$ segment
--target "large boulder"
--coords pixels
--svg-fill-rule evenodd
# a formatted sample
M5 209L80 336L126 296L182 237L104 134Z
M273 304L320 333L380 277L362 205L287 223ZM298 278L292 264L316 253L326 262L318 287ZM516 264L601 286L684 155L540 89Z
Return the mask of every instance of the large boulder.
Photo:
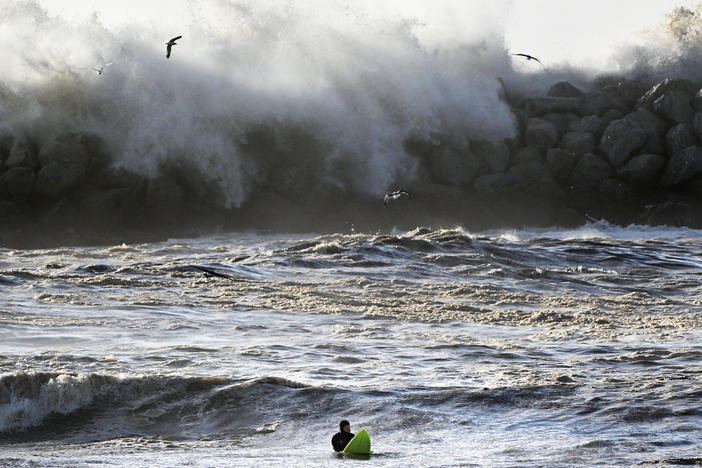
M625 117L635 122L643 128L647 136L647 140L642 149L642 152L661 154L665 153L665 134L668 127L663 120L659 118L654 114L643 108L639 108L629 114Z
M550 113L541 117L542 119L552 123L556 128L560 136L567 131L571 124L575 121L579 120L579 116L575 114L571 113Z
M70 136L57 138L42 147L38 156L42 166L37 175L35 190L39 193L54 198L60 198L74 189L83 181L90 160L90 156L84 146Z
M660 180L660 184L665 187L672 186L691 179L702 172L702 148L694 146L692 146L678 152L671 157L667 164L663 175Z
M575 121L572 121L569 126L569 131L574 132L585 132L590 133L598 137L600 136L606 127L606 124L603 118L595 114L592 114Z
M541 162L534 161L513 166L506 172L516 178L515 191L542 196L551 196L560 191L557 186L548 168Z
M560 182L565 182L569 180L570 173L577 162L579 158L579 155L571 151L566 150L562 148L552 148L547 151L545 159L545 163L556 180Z
M661 96L652 103L652 107L655 113L667 121L673 123L690 122L694 114L693 108L690 102L690 98L689 94L679 91L670 91Z
M577 188L591 189L598 188L602 182L609 177L611 173L611 169L608 163L593 153L588 153L579 158L570 174L571 185Z
M512 159L512 166L532 162L541 162L543 158L542 159L542 154L540 149L528 146L519 148Z
M527 123L526 138L525 138L527 146L532 146L544 150L554 146L558 140L559 135L555 125L545 120L538 118L530 118Z
M633 106L637 101L646 91L644 85L636 81L628 80L622 80L614 84L605 85L602 89L603 93L614 97L628 106Z
M533 116L540 117L550 113L570 113L579 114L581 104L579 98L565 97L536 97L534 98L530 98L525 102L525 109L529 116Z
M688 147L696 144L696 138L692 127L686 123L681 123L671 128L670 128L666 134L666 147L668 155L672 155Z
M584 93L570 83L566 81L561 81L550 87L546 95L552 97L580 97Z
M650 89L638 100L637 105L644 107L649 110L653 110L653 103L665 94L672 92L680 92L692 98L697 90L692 82L686 79L667 79L655 85Z
M604 179L597 190L601 193L605 196L606 200L619 202L632 200L635 196L635 192L629 184L620 180L611 178Z
M702 112L699 112L694 115L693 121L693 125L692 123L694 133L698 140L698 141L702 142Z
M497 173L480 176L475 178L473 185L474 189L479 196L490 199L496 196L506 196L514 194L518 185L519 181L516 175L506 172L501 173Z
M577 113L582 116L591 114L602 115L612 109L618 109L621 111L626 111L630 108L622 102L616 97L601 92L599 93L586 93L577 98L578 102Z
M600 149L607 155L612 166L618 167L628 160L630 156L638 152L660 154L665 152L665 123L650 112L643 108L639 108L622 119L614 121L607 126L600 140Z
M622 179L630 182L634 184L646 185L656 181L660 175L666 164L666 160L662 156L651 154L642 154L634 157L616 171L618 176Z
M29 195L32 191L35 178L35 175L33 170L27 167L20 166L16 166L8 169L0 178L0 191L13 199L25 197Z
M453 148L448 145L442 145L433 151L431 155L426 161L427 168L432 180L439 183L449 185L461 186L469 184L479 172L488 172L484 167L485 163L475 156L466 148Z
M510 154L509 148L503 142L494 143L491 141L482 139L480 140L471 140L470 145L471 153L478 158L482 160L490 173L501 172L505 170L509 164Z
M635 122L629 119L616 120L607 126L600 140L600 148L608 157L611 164L616 167L627 161L631 155L641 148L647 142L647 135L644 129Z
M561 148L579 155L595 151L596 146L596 141L594 135L588 132L569 132L562 137L558 145Z

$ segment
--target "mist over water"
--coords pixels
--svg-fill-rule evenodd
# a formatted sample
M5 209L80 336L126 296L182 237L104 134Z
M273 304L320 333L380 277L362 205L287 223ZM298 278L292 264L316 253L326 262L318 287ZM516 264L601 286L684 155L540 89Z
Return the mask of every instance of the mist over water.
M82 20L51 16L32 1L4 5L2 36L14 45L3 53L3 104L0 119L14 130L23 132L42 142L67 131L91 131L106 139L116 163L153 178L165 162L183 161L192 166L206 182L218 188L225 207L240 206L255 185L278 186L287 191L306 181L332 188L379 195L392 185L416 177L416 163L402 148L408 137L430 139L433 132L451 136L459 142L478 137L498 140L515 135L514 117L500 97L501 85L495 78L512 73L499 31L474 41L428 47L418 40L416 31L422 27L418 19L401 17L369 18L361 8L326 3L314 14L303 6L283 3L213 2L191 3L188 16L177 26L158 24L105 27L97 15ZM168 61L165 56L164 40L179 34L183 35ZM109 62L115 63L99 77L89 68Z
M0 141L5 134L36 152L65 135L90 135L93 143L86 146L93 160L149 182L167 178L171 185L136 189L128 184L87 173L69 195L74 219L88 219L85 206L93 204L98 215L129 220L141 205L155 205L154 213L190 197L233 216L242 208L276 217L293 205L304 215L319 219L344 202L347 212L363 211L368 218L378 215L358 208L364 204L374 206L389 191L400 188L420 191L423 215L446 209L449 223L464 224L461 213L478 211L461 205L479 171L470 159L487 141L507 145L513 154L520 135L518 104L530 95L543 95L556 81L567 80L587 92L602 76L638 79L648 86L671 74L694 80L699 77L699 27L693 10L675 10L644 33L625 23L620 28L633 31L630 43L603 45L593 39L592 54L602 53L600 62L574 54L568 58L536 49L505 20L529 11L522 2L440 3L434 8L412 3L369 3L205 0L173 4L170 10L157 10L155 2L99 12L93 3L74 10L36 1L7 1L0 6L0 39L6 45L0 55ZM31 195L15 212L37 211L40 223L62 198ZM149 193L133 197L130 206L114 213L113 204L126 204L124 195L107 194L113 205L102 202L94 187ZM543 34L559 20L533 22L533 33ZM514 56L515 51L540 55L543 65ZM183 34L167 60L164 41ZM403 228L433 223L424 215ZM101 76L91 69L112 62ZM578 43L564 36L562 49ZM500 216L502 207L489 207Z

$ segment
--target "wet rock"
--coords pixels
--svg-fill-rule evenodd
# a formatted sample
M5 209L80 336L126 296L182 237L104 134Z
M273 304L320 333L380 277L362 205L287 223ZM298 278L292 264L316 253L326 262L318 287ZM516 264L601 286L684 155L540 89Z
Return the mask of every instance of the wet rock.
M584 93L570 83L566 81L561 81L550 87L547 93L547 96L554 97L580 97Z
M43 146L39 153L39 160L42 166L38 173L35 188L38 193L54 198L62 197L78 186L83 180L90 160L90 156L83 145L69 137L70 138L58 138Z
M702 112L702 89L699 89L695 94L693 98L693 108L696 113Z
M691 179L702 172L702 148L694 146L692 146L678 152L671 157L666 166L660 181L660 185L664 187L669 187Z
M477 177L473 182L473 186L477 194L482 197L490 199L496 196L507 196L513 193L519 182L516 175L504 172L500 173L489 174Z
M577 113L580 115L589 115L591 114L602 115L611 109L618 109L621 111L629 110L627 106L615 97L602 93L587 93L577 98L578 102Z
M16 166L8 169L0 178L0 191L6 195L13 199L22 198L28 196L32 191L35 178L34 171L28 167Z
M611 122L624 118L626 114L620 110L616 109L611 109L607 111L601 116L603 121L604 125L603 131Z
M638 123L644 130L647 136L647 140L642 149L645 153L664 154L665 150L665 135L667 128L665 122L652 113L645 109L639 108L624 117Z
M523 147L518 149L516 153L512 159L512 166L532 162L542 162L542 157L541 150L537 148L531 147Z
M644 85L639 82L631 80L622 80L614 84L605 85L602 89L603 93L614 97L628 106L633 106L642 96L646 91Z
M607 126L603 118L593 114L581 118L581 119L571 122L568 130L572 132L587 132L599 137Z
M579 158L579 156L573 152L560 148L552 148L547 151L547 154L545 160L546 165L549 169L556 180L560 182L565 182L569 180L570 173L577 162Z
M652 103L652 108L657 115L670 122L677 123L686 122L690 122L694 114L692 105L690 103L689 94L678 91L670 91L661 96Z
M36 152L32 144L26 140L20 139L16 139L13 144L6 162L7 167L14 167L18 166L30 168L34 168L38 167L38 161Z
M544 150L554 146L558 140L559 135L555 125L545 120L538 118L532 118L528 120L525 139L527 146L535 147Z
M542 196L554 196L558 195L560 191L551 174L547 167L541 162L534 161L513 166L506 172L513 177L516 181L512 187L514 192L518 193L520 192Z
M556 128L560 136L561 135L566 132L572 123L580 119L576 114L570 113L550 113L541 117L542 119L547 121L553 124Z
M605 130L600 141L600 148L609 158L610 163L615 167L620 165L627 161L631 155L642 147L647 142L647 135L643 128L634 121L628 119L614 120Z
M662 156L651 154L644 154L634 157L616 171L618 176L623 180L642 185L653 183L658 179L666 165L666 160Z
M674 154L683 149L696 144L696 138L692 127L686 123L681 123L671 128L670 128L666 134L666 144L667 154L670 155Z
M638 152L661 154L665 152L665 133L666 127L663 121L645 109L640 108L621 119L614 121L607 126L600 140L600 148L609 158L610 163L616 168L628 160L630 156Z
M593 134L586 132L569 132L562 137L558 145L561 148L579 155L586 153L593 152L596 147L596 141Z
M580 103L579 98L557 97L537 97L528 99L525 104L525 111L531 116L540 117L550 113L571 113L580 115Z
M653 103L665 94L672 92L680 92L690 97L694 95L697 90L692 82L686 79L665 79L665 80L655 85L650 89L638 100L637 105L645 108L649 110L653 110Z
M482 139L480 140L471 140L470 145L471 153L484 162L490 173L501 172L506 169L509 163L510 155L509 149L505 143L494 143L488 140Z
M611 178L606 178L601 183L598 190L604 195L607 200L621 202L633 200L635 197L635 192L629 184L620 180Z
M698 113L696 113L693 119L693 131L699 142L702 142L702 112Z
M578 159L570 175L570 180L573 187L580 188L593 189L599 187L603 180L609 178L611 171L609 164L601 158L591 153L587 153Z

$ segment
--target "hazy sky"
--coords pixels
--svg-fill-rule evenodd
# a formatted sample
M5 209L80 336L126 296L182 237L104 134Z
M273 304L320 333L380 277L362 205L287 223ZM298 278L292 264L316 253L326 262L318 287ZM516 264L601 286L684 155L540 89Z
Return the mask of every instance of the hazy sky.
M654 28L661 23L665 14L677 6L692 6L698 2L687 0L486 0L461 1L437 0L430 2L423 0L328 0L266 1L256 0L258 4L267 3L317 16L328 16L322 20L332 22L342 20L339 16L350 9L370 17L405 17L417 19L422 25L418 30L421 39L428 41L447 41L466 38L474 39L482 34L494 38L495 29L502 29L507 47L511 50L531 53L550 63L569 62L576 64L596 64L607 56L619 45L639 41L643 30ZM124 0L117 2L110 0L84 0L72 2L39 0L51 13L72 16L85 17L97 11L102 22L108 26L131 22L146 24L172 25L172 31L178 34L192 17L191 11L208 11L200 5L215 5L228 0ZM245 1L231 2L246 5Z

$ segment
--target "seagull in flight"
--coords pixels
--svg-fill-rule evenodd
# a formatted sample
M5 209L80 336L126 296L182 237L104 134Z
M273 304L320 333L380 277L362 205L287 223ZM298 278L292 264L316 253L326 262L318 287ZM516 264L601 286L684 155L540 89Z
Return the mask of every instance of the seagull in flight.
M169 58L171 53L171 48L173 45L177 45L175 41L181 39L183 35L179 35L179 36L173 38L166 42L166 58Z
M540 60L533 56L528 54L520 53L513 53L512 55L525 57L528 61L530 60L534 60L543 66L543 65L540 61Z
M401 197L402 196L410 196L410 193L404 190L401 189L385 195L384 200L384 205L387 205L388 201L397 199Z
M98 75L101 75L106 67L112 65L112 62L104 64L104 65L98 69L99 68L92 68L92 70L96 71Z

